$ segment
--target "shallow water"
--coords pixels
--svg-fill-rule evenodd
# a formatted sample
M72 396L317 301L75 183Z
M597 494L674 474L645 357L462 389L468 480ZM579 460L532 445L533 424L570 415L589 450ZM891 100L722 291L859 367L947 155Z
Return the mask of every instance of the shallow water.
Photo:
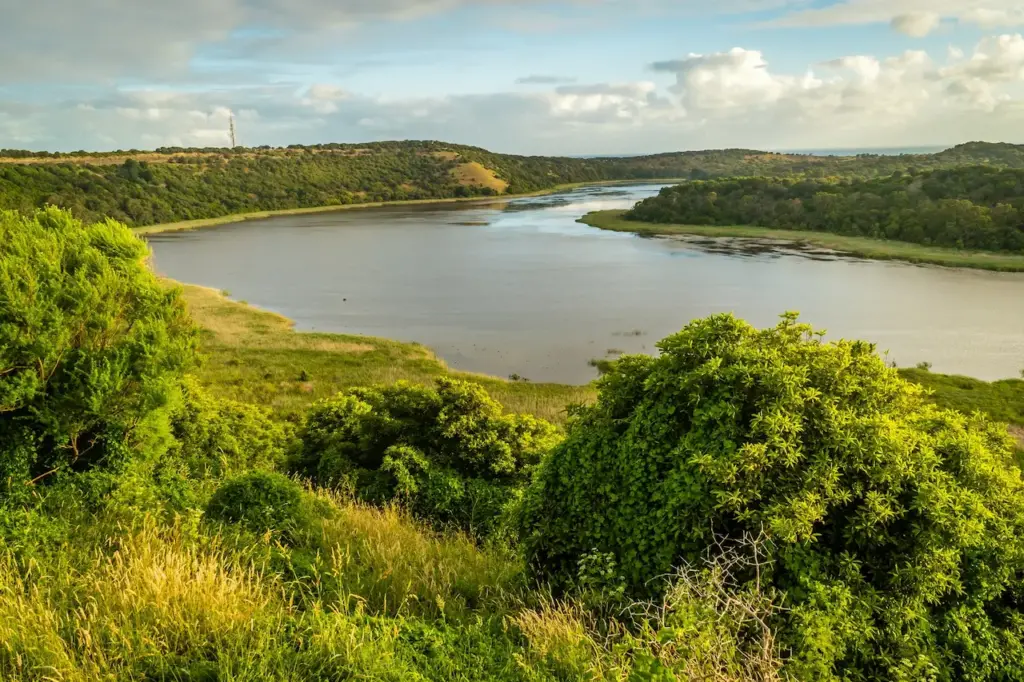
M902 367L929 360L936 370L991 379L1017 376L1024 363L1024 275L940 268L842 258L816 249L806 253L765 242L652 239L594 229L574 221L590 210L625 207L657 192L658 186L586 188L557 195L486 204L393 207L274 218L194 231L151 236L157 271L177 280L230 290L232 296L294 318L299 329L363 334L419 342L431 347L453 367L502 376L517 374L535 381L585 383L597 375L587 361L624 352L654 352L654 343L697 317L728 310L758 326L772 325L780 313L792 309L833 338L863 338L874 342Z

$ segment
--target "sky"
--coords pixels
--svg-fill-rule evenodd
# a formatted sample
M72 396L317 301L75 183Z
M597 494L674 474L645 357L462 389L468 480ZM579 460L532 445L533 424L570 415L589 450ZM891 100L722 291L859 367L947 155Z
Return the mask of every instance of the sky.
M64 151L228 145L228 117L235 116L239 144L251 146L432 138L520 154L625 154L733 147L775 150L946 146L973 140L1024 142L1024 6L1014 0L175 0L0 0L0 148Z

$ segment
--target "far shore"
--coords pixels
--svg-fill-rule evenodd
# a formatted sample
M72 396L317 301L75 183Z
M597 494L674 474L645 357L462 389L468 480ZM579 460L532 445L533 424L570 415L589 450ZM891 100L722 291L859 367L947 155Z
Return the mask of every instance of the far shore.
M784 230L750 226L716 226L665 224L626 220L624 210L594 211L579 219L580 223L606 230L633 233L644 236L691 236L775 240L819 247L852 256L875 260L892 260L913 263L1006 272L1024 272L1024 255L979 251L962 250L902 242L880 240L821 232Z
M549 195L586 187L649 184L677 184L686 180L675 178L660 178L596 181L558 185L548 189L527 193L468 197L359 203L241 213L209 218L138 227L133 229L136 234L149 235L170 232L209 228L223 225L282 216L290 216L362 209L405 206L457 204L483 204L508 201L515 199Z

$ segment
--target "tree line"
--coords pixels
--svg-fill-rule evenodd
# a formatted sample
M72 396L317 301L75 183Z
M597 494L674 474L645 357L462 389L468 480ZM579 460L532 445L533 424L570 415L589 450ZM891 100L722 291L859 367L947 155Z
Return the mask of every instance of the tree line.
M888 176L868 179L752 177L693 182L665 189L659 194L638 204L624 216L628 219L650 222L704 225L752 225L779 229L821 231L856 236L958 248L1013 252L1024 252L1024 170L979 165L919 172L895 172Z
M973 143L932 155L900 155L816 156L771 153L740 149L684 152L622 158L539 157L498 154L479 148L429 141L304 146L194 149L170 147L148 152L134 150L95 154L85 152L59 153L0 149L0 208L29 212L50 205L68 209L78 218L89 221L111 218L136 226L216 217L237 213L391 201L487 196L499 193L494 187L459 179L453 171L465 163L479 163L507 186L506 193L514 194L549 189L562 184L617 180L642 180L672 178L700 180L733 176L787 176L824 179L835 176L864 178L887 177L896 171L912 173L971 162L1024 168L1024 147Z

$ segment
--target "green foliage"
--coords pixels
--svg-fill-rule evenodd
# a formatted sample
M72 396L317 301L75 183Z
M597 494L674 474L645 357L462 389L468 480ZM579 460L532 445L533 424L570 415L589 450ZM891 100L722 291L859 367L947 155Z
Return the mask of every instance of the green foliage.
M748 178L695 182L664 189L657 197L647 198L624 216L628 219L648 222L705 225L752 225L779 229L817 231L938 246L991 251L1024 252L1024 171L975 166L919 173L896 173L889 177L867 180Z
M0 211L0 497L27 492L29 481L41 481L66 471L123 463L149 447L165 405L174 392L176 379L193 361L197 338L177 290L164 288L145 264L149 250L126 227L112 221L87 227L66 212L52 208L26 216Z
M182 389L182 401L172 412L171 428L175 441L175 457L187 464L191 476L200 478L228 476L252 469L273 469L283 464L287 442L286 430L281 424L272 420L267 411L257 407L209 395L193 377L186 377Z
M944 408L957 410L967 414L977 411L981 411L995 420L1024 427L1024 379L1009 379L987 382L970 377L953 375L946 375L922 371L918 369L900 369L900 374L903 378L921 385L929 391L929 399Z
M332 144L282 149L200 149L166 148L143 154L135 150L110 154L58 154L0 150L11 162L0 164L0 207L28 212L47 205L61 206L88 222L110 217L136 227L254 212L403 200L443 199L493 195L497 190L485 185L459 182L454 171L463 163L478 163L508 184L507 192L520 193L551 189L559 185L600 181L681 178L703 179L732 176L866 177L887 176L896 171L956 166L968 163L1024 167L1022 147L977 144L966 145L934 155L863 155L847 157L778 154L739 149L671 153L639 157L587 159L559 157L531 157L496 154L480 148L426 141Z
M278 532L287 540L295 539L296 534L308 528L311 517L311 511L304 497L304 491L298 483L278 473L254 471L230 480L221 485L211 498L206 508L206 517L212 520L238 524L255 533Z
M626 587L625 580L619 573L614 554L600 552L595 549L581 557L578 562L575 586L584 604L591 609L621 608L625 601Z
M767 533L769 553L756 573L768 589L785 593L787 610L772 620L785 646L793 649L789 669L798 679L1016 679L1024 662L1024 616L1019 609L1024 562L1024 484L1018 469L1008 466L1011 442L1003 427L935 407L880 359L871 344L859 342L826 343L790 314L775 328L759 331L727 314L695 321L659 344L660 358L625 356L600 382L598 404L577 410L566 439L543 464L523 506L523 537L531 563L556 581L570 581L580 558L594 551L613 554L631 594L657 592L655 580L682 563L691 564L722 542Z
M351 486L361 499L379 504L397 500L407 504L414 513L442 526L452 525L487 536L497 530L543 454L557 441L553 426L527 415L508 415L479 385L443 377L433 389L402 382L389 387L357 388L315 405L301 433L302 448L295 464L297 470L322 484Z

